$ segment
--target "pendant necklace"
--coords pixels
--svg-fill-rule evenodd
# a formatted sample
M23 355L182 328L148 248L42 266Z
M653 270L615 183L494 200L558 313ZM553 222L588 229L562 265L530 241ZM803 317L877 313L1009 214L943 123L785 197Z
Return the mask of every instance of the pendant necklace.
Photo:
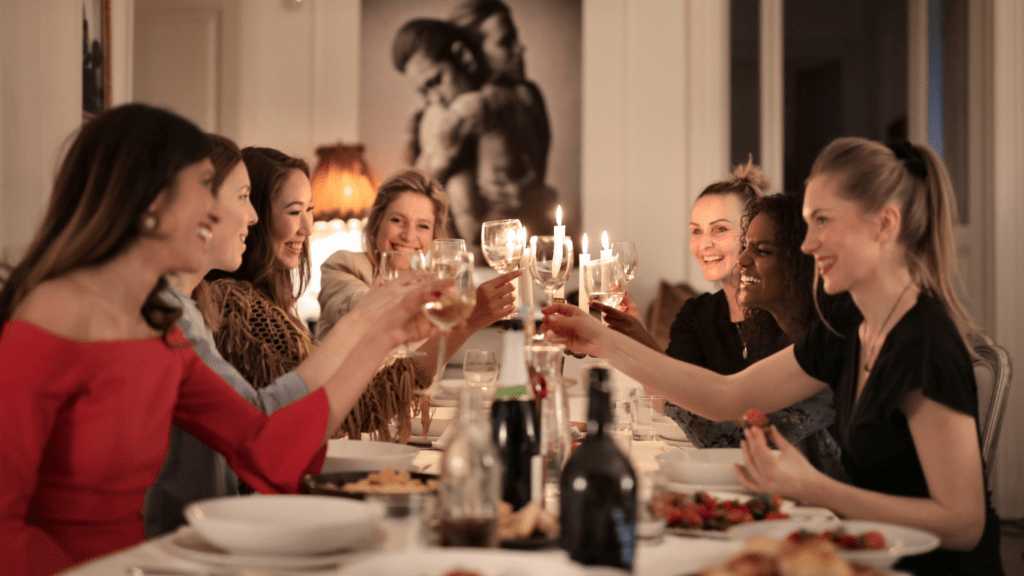
M741 330L739 322L734 322L742 342L743 346L742 356L744 360L748 359L748 353L747 344Z
M878 344L879 337L893 315L904 295L913 283L911 280L900 294L880 327L870 345L866 347L867 355L862 366L863 370L867 372L871 371L872 364L878 351L875 349Z

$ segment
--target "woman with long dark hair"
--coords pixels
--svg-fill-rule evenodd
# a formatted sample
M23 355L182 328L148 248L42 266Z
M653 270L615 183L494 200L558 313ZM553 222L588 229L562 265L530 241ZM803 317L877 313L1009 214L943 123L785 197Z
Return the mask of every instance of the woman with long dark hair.
M380 359L396 344L431 332L419 309L436 285L397 282L364 299L360 311L351 313L348 329L364 334L361 351L338 368L347 376L268 417L247 403L198 357L174 325L181 311L160 298L167 274L201 270L214 227L213 168L209 138L188 121L165 111L138 104L114 108L84 126L63 159L44 221L26 256L15 266L0 292L0 437L0 555L9 574L49 574L144 539L142 511L145 488L153 483L163 462L172 421L221 453L248 484L264 492L296 491L301 474L320 470L324 440L333 434L362 391Z

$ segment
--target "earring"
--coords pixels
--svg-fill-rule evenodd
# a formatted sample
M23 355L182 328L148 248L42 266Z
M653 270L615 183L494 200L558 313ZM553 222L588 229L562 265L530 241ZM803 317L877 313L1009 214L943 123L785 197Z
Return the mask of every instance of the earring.
M199 238L205 242L209 242L212 237L212 233L210 229L204 226L200 226L196 228L196 233Z
M146 232L153 232L157 229L158 225L158 219L155 213L147 211L142 217L141 226L142 230Z

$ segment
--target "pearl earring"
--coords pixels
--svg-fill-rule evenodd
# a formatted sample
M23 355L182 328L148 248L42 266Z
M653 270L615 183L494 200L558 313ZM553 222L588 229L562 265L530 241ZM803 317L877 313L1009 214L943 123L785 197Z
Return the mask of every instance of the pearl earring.
M149 232L153 232L157 229L158 225L158 220L156 215L152 212L146 212L142 219L141 226L144 231Z

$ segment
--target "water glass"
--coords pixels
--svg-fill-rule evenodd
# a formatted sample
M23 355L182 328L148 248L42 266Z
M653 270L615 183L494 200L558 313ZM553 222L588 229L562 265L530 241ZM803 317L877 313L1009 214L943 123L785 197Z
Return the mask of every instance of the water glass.
M657 415L657 407L660 401L660 397L653 395L637 394L631 398L630 412L631 416L632 432L632 439L638 441L646 441L657 440L658 436L654 427L654 420Z
M466 351L463 363L463 372L466 383L470 386L480 388L483 392L485 399L493 399L495 391L495 385L499 372L499 366L494 351L472 349Z
M432 526L437 506L437 495L428 493L408 493L404 494L367 494L365 498L366 502L375 502L382 506L385 512L382 527L385 533L385 538L381 547L382 551L402 552L420 549L431 543L433 536Z

